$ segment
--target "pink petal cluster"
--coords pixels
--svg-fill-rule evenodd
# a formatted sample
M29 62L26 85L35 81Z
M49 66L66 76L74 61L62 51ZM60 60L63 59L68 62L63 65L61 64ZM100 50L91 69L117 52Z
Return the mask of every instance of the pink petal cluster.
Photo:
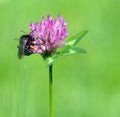
M48 14L47 21L44 20L44 15L42 18L40 24L38 23L30 23L30 27L29 27L31 31L30 34L35 40L34 43L34 53L45 54L50 54L55 52L57 48L59 48L63 46L64 46L65 42L65 36L66 38L68 34L67 32L66 25L67 25L63 18L59 15L58 16L56 20L53 20L51 16L49 15Z

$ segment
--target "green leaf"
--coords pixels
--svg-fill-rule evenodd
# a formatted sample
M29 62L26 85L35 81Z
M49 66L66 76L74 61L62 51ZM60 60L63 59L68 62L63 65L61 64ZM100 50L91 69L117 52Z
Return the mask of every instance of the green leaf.
M74 46L85 36L88 32L88 30L84 30L84 31L79 32L73 36L69 39L68 40L66 43L66 45Z
M65 50L70 48L70 45L66 45L64 46L63 46L57 50L58 54Z
M54 55L55 56L48 57L45 61L45 67L49 67L51 65L58 59L58 56Z
M61 51L55 55L47 58L45 61L45 67L48 67L54 63L60 56L64 56L74 54L84 54L87 52L83 49L78 47L67 47L65 48Z
M85 54L87 52L83 49L78 47L72 47L70 48L65 50L60 53L60 56L64 56L74 54Z
M84 30L86 31L82 31L76 34L69 39L66 43L66 45L58 49L55 55L47 58L45 61L45 66L48 67L54 63L60 56L64 56L74 54L84 54L87 52L83 49L78 47L73 47L87 34L88 30Z

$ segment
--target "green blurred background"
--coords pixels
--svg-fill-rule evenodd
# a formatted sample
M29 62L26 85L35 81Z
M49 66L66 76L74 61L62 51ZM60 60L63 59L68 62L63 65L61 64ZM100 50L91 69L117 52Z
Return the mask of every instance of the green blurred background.
M74 55L60 58L54 65L54 105L55 117L120 117L120 91L119 54L119 45L120 41L118 40L119 36L118 36L120 29L120 23L118 23L120 20L120 0L61 0L57 1L53 0L0 0L0 117L49 117L49 100L48 96L49 92L48 88L48 69L44 68L43 59L38 55L33 55L29 57L26 57L22 60L18 60L17 54L17 50L18 40L14 40L24 34L20 30L27 32L29 31L28 26L31 21L38 22L44 14L45 17L49 12L55 19L58 13L60 13L68 23L68 27L69 37L79 31L82 30L88 29L89 33L84 38L78 45L88 51L86 55Z

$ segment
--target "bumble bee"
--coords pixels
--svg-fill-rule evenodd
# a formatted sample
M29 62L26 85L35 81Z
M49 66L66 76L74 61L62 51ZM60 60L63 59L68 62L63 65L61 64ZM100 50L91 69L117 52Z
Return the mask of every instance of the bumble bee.
M22 35L20 38L18 48L18 57L20 60L23 56L24 55L28 56L34 53L33 52L33 51L31 47L35 44L31 43L35 40L34 39L31 35L27 34L28 35Z

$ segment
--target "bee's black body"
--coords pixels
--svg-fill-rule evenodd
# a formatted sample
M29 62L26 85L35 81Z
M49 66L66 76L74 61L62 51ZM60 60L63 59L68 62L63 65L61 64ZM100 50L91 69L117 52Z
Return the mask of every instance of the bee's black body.
M34 41L34 38L30 35L22 35L20 38L19 42L18 51L18 56L20 60L24 54L25 55L28 56L32 54L33 52L30 46L31 46L33 41Z

